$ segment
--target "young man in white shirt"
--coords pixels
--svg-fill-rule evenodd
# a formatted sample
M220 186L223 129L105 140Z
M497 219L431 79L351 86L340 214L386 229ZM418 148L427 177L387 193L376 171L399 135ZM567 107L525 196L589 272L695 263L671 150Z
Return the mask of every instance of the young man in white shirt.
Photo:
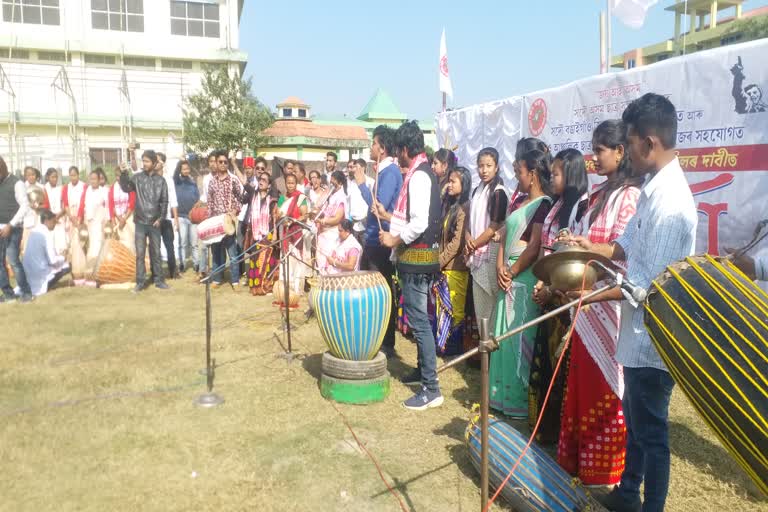
M178 203L173 180L173 173L165 168L167 158L165 154L161 152L157 152L158 160L156 170L159 176L163 177L166 183L168 191L168 210L166 216L161 222L161 236L166 255L170 279L175 279L179 277L177 269L177 243L175 243L175 233L179 231L178 208Z
M649 93L632 102L623 113L622 119L627 126L629 155L635 175L647 175L637 206L637 210L623 234L610 244L592 244L582 236L572 239L584 248L601 254L613 260L625 260L627 264L627 279L636 285L649 288L653 279L671 264L693 254L698 217L692 195L674 150L677 133L677 114L674 105L663 96ZM628 299L623 303L616 359L624 368L625 391L622 402L627 434L626 462L620 485L600 501L610 510L620 512L663 512L670 479L670 456L668 426L669 404L674 383L643 324L643 306L624 296L618 287L590 301ZM641 504L640 486L644 481L644 499Z
M23 258L23 266L33 295L38 296L43 295L65 275L70 271L63 255L55 253L53 232L57 222L57 216L48 209L42 209L40 213L40 222L31 232L28 238Z
M415 121L409 121L400 126L395 135L395 147L400 166L408 169L391 217L389 231L382 231L379 236L380 244L392 249L392 256L395 260L404 300L404 311L416 339L418 354L418 364L415 373L421 385L421 390L402 404L407 408L418 411L440 406L443 402L437 378L435 340L427 312L427 303L430 287L439 269L439 242L441 227L441 204L439 186L425 154L423 133ZM389 216L383 208L378 212L384 219Z

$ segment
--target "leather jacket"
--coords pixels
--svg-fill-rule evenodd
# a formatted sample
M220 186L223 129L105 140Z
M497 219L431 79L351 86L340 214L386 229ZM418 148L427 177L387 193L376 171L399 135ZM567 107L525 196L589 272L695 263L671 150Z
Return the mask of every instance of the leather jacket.
M165 218L168 210L168 190L166 180L162 177L153 172L142 171L132 175L127 170L121 173L119 181L121 189L126 193L135 192L136 196L136 203L134 213L134 222L139 224L152 225L155 221Z

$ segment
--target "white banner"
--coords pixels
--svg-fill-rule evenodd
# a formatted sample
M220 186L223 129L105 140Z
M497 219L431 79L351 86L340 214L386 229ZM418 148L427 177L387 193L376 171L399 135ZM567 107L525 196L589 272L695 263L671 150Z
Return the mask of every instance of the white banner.
M762 40L699 53L619 73L599 75L557 88L524 95L521 121L510 123L510 131L520 131L520 136L536 136L548 143L554 153L571 146L590 156L592 131L602 120L619 118L628 103L649 91L667 96L678 109L677 149L682 166L685 170L700 214L696 253L720 253L724 247L742 245L751 239L757 222L768 217L768 101L763 94L768 88L768 41ZM438 139L442 144L445 133L453 135L451 142L470 158L479 151L477 139L456 124L463 121L459 113L488 104L438 116L437 129ZM501 145L509 159L514 154L513 143L505 139ZM504 128L483 126L483 132L505 132Z

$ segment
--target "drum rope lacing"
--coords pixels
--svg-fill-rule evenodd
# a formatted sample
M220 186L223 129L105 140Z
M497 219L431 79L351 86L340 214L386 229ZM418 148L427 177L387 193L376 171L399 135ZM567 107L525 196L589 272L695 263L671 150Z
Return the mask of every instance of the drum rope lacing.
M488 512L488 511L512 477L531 446L537 434L553 388L564 358L567 353L578 316L583 306L583 301L584 293L579 298L571 324L566 334L563 339L563 347L554 370L545 396L542 402L541 409L536 422L529 439L516 461L507 475L488 502L483 512ZM586 271L590 264L597 263L593 260L589 260L586 264L582 280L582 290L585 289L587 273Z

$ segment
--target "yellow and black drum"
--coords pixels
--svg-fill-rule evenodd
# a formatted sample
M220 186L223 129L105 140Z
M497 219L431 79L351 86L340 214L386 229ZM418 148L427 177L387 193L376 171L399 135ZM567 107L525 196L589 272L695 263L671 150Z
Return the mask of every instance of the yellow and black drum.
M726 259L707 256L689 257L669 267L652 284L645 306L645 324L658 351L676 382L731 454L748 474L764 494L768 494L768 296Z

